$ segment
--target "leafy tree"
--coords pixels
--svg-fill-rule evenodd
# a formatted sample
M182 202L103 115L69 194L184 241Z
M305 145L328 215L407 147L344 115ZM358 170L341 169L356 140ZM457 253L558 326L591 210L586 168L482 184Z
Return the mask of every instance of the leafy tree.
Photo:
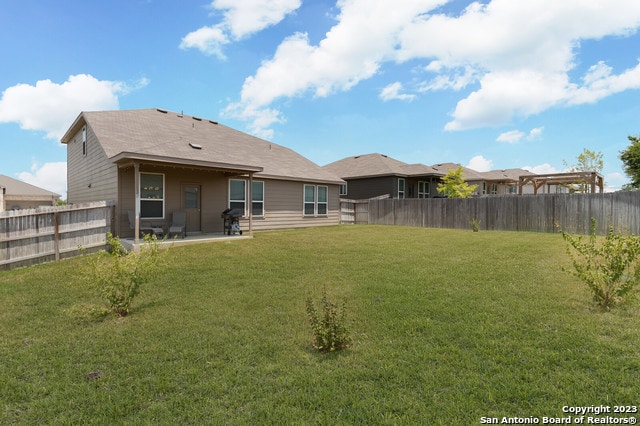
M631 180L631 183L624 186L623 189L640 189L640 136L628 136L628 138L631 143L629 147L623 151L620 152L620 160L624 163L623 167L624 171Z
M603 155L601 152L597 152L584 148L582 153L577 156L575 165L571 165L565 160L563 160L564 165L567 167L569 172L594 172L601 173L604 166ZM586 182L579 182L577 185L570 188L574 191L584 193L588 192L588 183Z
M439 193L449 198L469 198L476 189L478 185L470 185L465 181L462 166L458 166L458 168L449 170L446 175L441 178L442 182L438 184L437 189Z
M563 162L566 167L568 167L570 172L596 172L600 173L604 167L603 156L602 152L597 152L584 148L582 153L577 156L577 163L573 165L568 164L567 160L563 161Z

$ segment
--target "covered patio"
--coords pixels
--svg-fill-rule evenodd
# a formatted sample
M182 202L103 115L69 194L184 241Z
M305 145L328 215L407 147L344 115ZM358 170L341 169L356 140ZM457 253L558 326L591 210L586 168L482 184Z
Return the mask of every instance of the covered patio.
M251 239L254 237L249 234L242 234L228 235L225 233L199 233L197 234L189 234L184 238L176 237L172 236L171 238L168 237L159 239L161 246L179 246L195 244L240 240ZM132 237L130 238L122 238L121 241L127 250L135 250L136 246L136 240Z

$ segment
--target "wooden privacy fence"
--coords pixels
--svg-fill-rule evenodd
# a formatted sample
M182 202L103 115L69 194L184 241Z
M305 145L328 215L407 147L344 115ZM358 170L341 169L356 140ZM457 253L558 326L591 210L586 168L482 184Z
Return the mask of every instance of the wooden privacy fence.
M112 231L115 204L111 202L95 202L93 203L56 207L43 207L32 209L0 212L0 270L21 266L26 266L50 261L72 256L78 253L80 248L88 250L106 246L106 233Z
M535 232L555 232L557 225L569 233L588 234L591 228L591 218L595 218L598 226L597 233L604 234L611 225L617 230L640 235L640 191L596 194L561 194L492 196L463 199L430 198L426 199L373 199L368 201L368 223L374 224L398 225L443 228L471 229L471 220L478 220L480 230L530 231Z
M346 199L340 199L340 216L342 224L369 224L369 217L368 213L369 209L369 199L358 200ZM384 199L388 199L390 195L385 195L373 198L371 200Z

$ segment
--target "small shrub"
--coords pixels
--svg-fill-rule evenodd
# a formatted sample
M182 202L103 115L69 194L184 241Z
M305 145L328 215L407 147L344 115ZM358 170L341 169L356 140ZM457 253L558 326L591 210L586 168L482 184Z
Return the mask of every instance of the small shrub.
M346 325L346 303L344 301L340 310L338 305L330 300L325 288L321 300L321 306L322 312L319 313L311 297L308 297L306 301L306 309L313 333L313 347L320 352L324 353L336 351L344 349L350 345L351 341Z
M121 317L126 316L129 312L132 301L139 294L141 286L154 278L160 267L161 253L156 235L145 235L144 244L139 253L127 252L119 239L108 232L107 241L110 248L110 252L102 252L95 256L89 257L87 269L83 275L86 284L98 291L99 295L107 301L112 312Z
M479 227L480 221L477 219L474 218L470 220L471 225L473 232L479 232Z
M574 269L568 272L582 280L589 288L597 305L605 309L609 309L615 305L621 303L640 280L640 263L637 259L640 255L640 237L633 235L627 235L614 231L613 227L609 227L607 234L604 238L597 238L596 233L596 219L591 219L591 230L589 236L573 236L561 230L562 238L568 243L567 250Z

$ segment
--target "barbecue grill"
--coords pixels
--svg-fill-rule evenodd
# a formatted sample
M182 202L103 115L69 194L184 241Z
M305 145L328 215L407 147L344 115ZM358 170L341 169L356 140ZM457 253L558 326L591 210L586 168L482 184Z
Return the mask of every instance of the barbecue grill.
M244 211L243 213L242 209L236 208L224 210L221 214L221 218L223 218L224 222L224 229L223 233L230 235L238 233L242 236L242 231L239 225L239 218L243 216Z

